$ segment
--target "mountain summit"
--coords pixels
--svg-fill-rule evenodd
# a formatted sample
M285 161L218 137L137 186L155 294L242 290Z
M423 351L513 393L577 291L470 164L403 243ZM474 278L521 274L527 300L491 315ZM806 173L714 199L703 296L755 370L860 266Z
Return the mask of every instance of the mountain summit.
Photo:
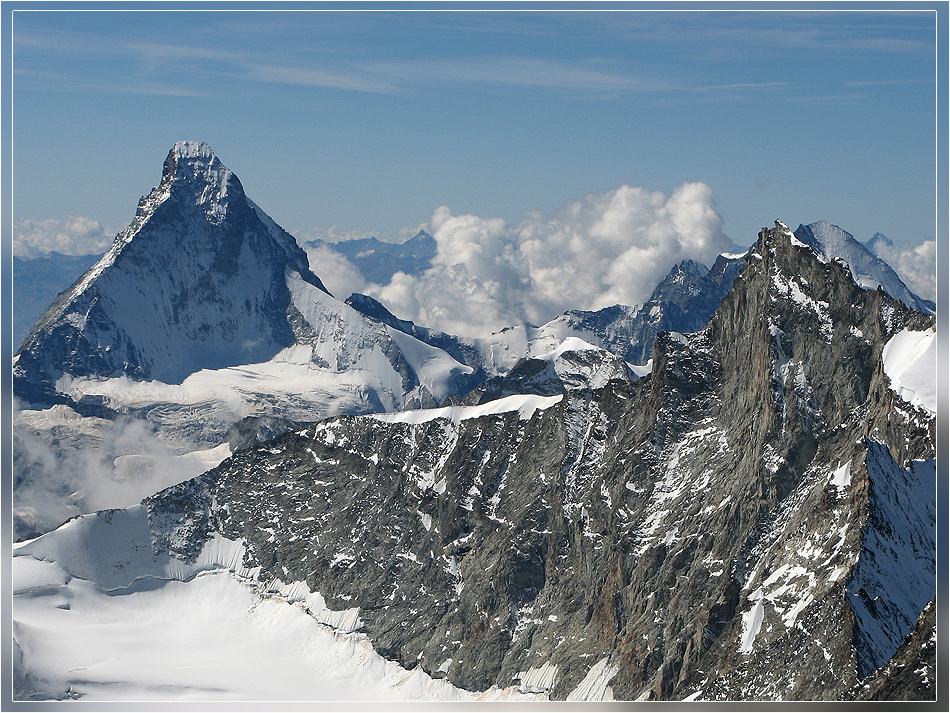
M921 312L933 314L935 307L933 303L918 296L910 290L891 267L870 250L870 246L875 240L882 239L892 245L885 236L878 233L867 244L862 244L851 235L839 227L825 221L820 221L807 225L801 225L794 232L794 237L809 246L824 260L842 259L847 264L855 282L865 289L875 289L880 287L892 297Z
M461 387L452 380L473 371L440 350L367 318L332 296L309 267L307 255L293 238L247 197L241 183L205 143L178 142L166 156L159 185L140 200L132 223L117 236L110 250L46 310L25 339L15 360L15 394L28 404L68 403L87 411L103 406L119 412L158 400L169 405L208 404L208 417L216 423L202 438L221 437L232 421L251 415L314 420L329 413L391 410L411 405L433 405ZM239 404L225 415L215 403ZM143 382L153 383L148 396L142 396Z
M295 342L291 302L286 273L296 273L303 282L326 292L320 280L310 271L306 255L293 239L247 198L238 177L222 164L206 143L179 142L168 152L160 184L141 199L131 224L117 236L112 247L96 264L46 310L21 345L16 368L19 383L26 376L48 388L64 373L80 376L112 377L122 375L177 384L196 370L265 361Z

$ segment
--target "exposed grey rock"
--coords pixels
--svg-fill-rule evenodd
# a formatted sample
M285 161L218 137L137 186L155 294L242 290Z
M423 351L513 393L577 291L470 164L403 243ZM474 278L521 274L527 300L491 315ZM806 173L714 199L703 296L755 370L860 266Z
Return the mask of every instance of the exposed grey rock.
M548 693L566 699L593 670L618 699L841 699L874 666L891 659L924 603L934 596L933 481L935 419L890 391L880 355L887 339L904 328L927 329L934 321L884 294L857 287L845 267L795 243L782 224L762 232L733 288L707 326L696 334L661 333L655 341L653 373L637 381L611 380L599 389L568 389L560 402L523 419L514 411L457 421L442 417L410 424L360 416L331 419L237 453L215 470L147 500L157 542L183 558L194 557L213 531L247 542L249 566L261 566L262 576L305 581L335 609L359 608L365 632L384 656L472 690L510 685L544 664L558 667ZM874 590L900 552L910 589Z

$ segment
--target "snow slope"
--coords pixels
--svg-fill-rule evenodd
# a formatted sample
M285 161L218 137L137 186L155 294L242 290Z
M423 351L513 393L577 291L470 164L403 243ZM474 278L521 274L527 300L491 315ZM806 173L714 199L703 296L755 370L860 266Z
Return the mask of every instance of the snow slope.
M856 283L866 289L876 289L880 286L891 296L902 301L905 305L929 314L934 313L930 305L910 291L893 269L850 234L840 228L825 221L819 221L808 225L801 225L794 232L795 237L810 247L825 260L840 259L846 262Z
M431 409L407 411L396 413L375 415L371 418L390 423L399 423L420 424L439 418L446 418L455 422L478 418L482 416L517 411L521 420L529 420L537 410L545 410L562 400L563 395L547 396L540 396L529 394L519 394L498 399L476 406L453 406Z
M303 583L260 582L257 577L259 570L242 567L243 544L215 536L191 565L155 550L149 515L145 505L80 517L37 539L14 546L13 569L14 699L21 700L76 698L92 701L536 701L548 699L544 693L523 692L518 686L472 693L425 674L421 669L407 670L377 654L365 636L357 632L359 612L333 612ZM597 685L587 682L573 693L578 699L610 697L610 688L598 678Z
M910 331L905 329L890 339L883 349L883 364L885 373L890 380L892 388L903 398L914 405L925 408L932 413L936 413L938 399L936 361L936 333L934 329L922 331Z

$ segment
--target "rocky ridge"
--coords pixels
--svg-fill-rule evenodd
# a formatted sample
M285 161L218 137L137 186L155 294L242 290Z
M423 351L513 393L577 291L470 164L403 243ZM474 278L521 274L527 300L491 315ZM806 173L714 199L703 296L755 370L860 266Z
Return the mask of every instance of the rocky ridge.
M573 389L528 409L465 410L331 419L236 454L216 469L146 500L155 549L189 561L214 533L246 544L245 566L258 568L263 581L304 582L335 610L358 610L359 626L384 656L472 690L515 684L562 699L579 691L625 699L837 699L889 661L934 593L934 417L894 394L881 365L881 349L899 331L932 328L933 317L910 309L883 292L860 289L842 264L821 260L780 223L762 232L732 290L706 328L694 334L660 333L654 348L652 373L638 381L611 380L599 389ZM893 586L898 562L903 586Z

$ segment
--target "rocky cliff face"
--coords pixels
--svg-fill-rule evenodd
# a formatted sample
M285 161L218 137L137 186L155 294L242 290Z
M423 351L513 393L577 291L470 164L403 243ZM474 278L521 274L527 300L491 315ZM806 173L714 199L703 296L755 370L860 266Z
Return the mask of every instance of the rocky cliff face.
M147 500L155 551L193 559L214 532L247 544L246 567L258 567L263 580L303 581L334 609L348 610L384 656L473 690L514 684L561 699L581 696L631 699L838 699L889 660L934 592L934 415L901 399L890 387L880 359L885 344L898 332L931 328L933 320L883 293L858 288L844 265L820 258L780 223L763 233L709 325L696 334L661 333L655 341L653 373L637 381L611 380L599 388L576 388L555 396L514 396L471 407L331 419L239 452L215 470Z

